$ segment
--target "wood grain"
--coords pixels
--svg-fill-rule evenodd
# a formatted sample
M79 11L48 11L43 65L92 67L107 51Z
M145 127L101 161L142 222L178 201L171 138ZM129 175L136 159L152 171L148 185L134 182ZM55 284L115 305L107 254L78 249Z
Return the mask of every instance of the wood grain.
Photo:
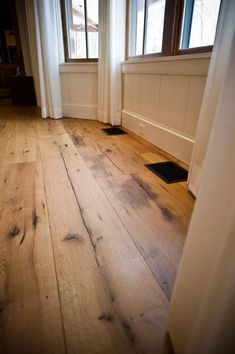
M92 121L67 119L61 120L39 119L37 109L14 107L3 101L0 106L0 318L0 353L6 354L31 353L79 354L88 353L161 353L164 345L168 306L194 201L185 184L167 185L143 166L146 162L166 161L169 157L157 148L132 134L108 137L100 130L107 125Z
M0 347L3 353L64 353L64 344L60 309L50 236L46 211L43 190L35 190L36 162L23 162L6 166L5 177L5 192L3 198L3 205L1 213L0 230L1 237L0 242L0 275L1 283L0 287L1 329Z

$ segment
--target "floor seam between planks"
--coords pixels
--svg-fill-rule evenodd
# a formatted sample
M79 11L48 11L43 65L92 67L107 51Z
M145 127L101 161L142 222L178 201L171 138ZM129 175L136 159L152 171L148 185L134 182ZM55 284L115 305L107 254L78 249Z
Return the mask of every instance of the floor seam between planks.
M96 261L98 267L100 267L100 265L97 256L95 245L92 239L90 231L88 226L85 220L82 209L79 203L78 198L75 191L73 184L69 175L67 166L66 165L64 157L61 151L61 156L66 172L67 176L71 186L74 196L80 212L83 223L89 237L89 239L93 249Z
M68 354L68 350L66 337L64 323L62 307L61 296L60 292L58 276L56 263L55 258L55 253L53 241L52 236L51 224L50 219L50 212L48 207L47 194L45 184L44 173L44 169L42 161L41 152L39 144L39 138L37 129L37 125L36 128L34 125L35 131L36 129L37 141L37 148L39 155L40 162L42 171L43 185L46 201L47 207L48 223L50 234L51 245L53 254L53 259L56 277L57 290L58 294L59 303L61 320L62 324L63 335L65 351L65 354Z
M162 285L157 277L152 270L144 256L141 250L141 247L139 246L137 241L135 240L134 239L124 223L120 217L118 213L112 204L109 200L108 196L107 195L104 190L104 193L112 208L115 213L125 229L130 237L135 246L146 264L148 268L151 272L156 280L158 284L162 290L167 300L169 300L169 299ZM99 184L98 180L97 183Z
M0 184L1 202L0 209L1 218L0 259L0 285L3 289L3 298L0 290L0 306L4 306L0 313L0 346L5 354L50 354L87 354L98 353L107 354L162 353L166 329L170 295L173 287L193 204L193 200L184 184L167 185L152 174L144 167L145 163L159 162L170 158L149 143L131 133L118 137L104 137L101 131L102 124L95 121L64 119L60 120L40 119L36 109L23 107L2 106L0 101ZM9 230L13 230L16 224L21 233L8 238ZM23 237L25 224L27 228L27 236Z

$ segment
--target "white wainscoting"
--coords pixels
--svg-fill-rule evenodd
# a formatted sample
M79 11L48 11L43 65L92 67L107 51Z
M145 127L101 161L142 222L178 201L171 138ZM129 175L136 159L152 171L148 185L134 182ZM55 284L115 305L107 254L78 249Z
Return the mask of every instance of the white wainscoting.
M62 101L63 113L64 117L81 118L97 120L97 87L98 65L97 63L66 63L60 65L61 92L62 96Z
M195 135L207 74L210 58L210 54L197 54L138 61L134 60L122 63L123 83L123 98L122 125L187 164L190 162Z

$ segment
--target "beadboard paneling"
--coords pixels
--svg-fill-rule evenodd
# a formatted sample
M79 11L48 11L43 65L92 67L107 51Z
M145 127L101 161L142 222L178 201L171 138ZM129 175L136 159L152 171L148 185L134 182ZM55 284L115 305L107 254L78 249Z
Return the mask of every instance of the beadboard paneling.
M124 101L123 99L124 106L127 110L132 111L139 111L140 103L139 105L140 89L140 75L138 74L131 74L133 75L124 76Z
M192 137L195 137L198 119L200 111L201 106L206 80L206 76L192 76L191 75L190 80L187 103L186 117L185 122L184 133Z
M179 132L183 132L186 112L187 102L187 98L189 87L189 83L190 79L189 76L167 75L161 75L161 85L159 103L159 107L157 121L163 125L171 128Z
M156 75L146 74L142 75L141 73L140 94L140 107L139 112L141 116L147 117L152 120L156 120L157 118L157 108L159 103L160 83L161 78L160 75Z
M203 94L205 86L208 67L210 58L208 54L204 55L180 56L175 57L141 61L130 61L122 63L123 83L123 125L170 154L188 164L190 161Z

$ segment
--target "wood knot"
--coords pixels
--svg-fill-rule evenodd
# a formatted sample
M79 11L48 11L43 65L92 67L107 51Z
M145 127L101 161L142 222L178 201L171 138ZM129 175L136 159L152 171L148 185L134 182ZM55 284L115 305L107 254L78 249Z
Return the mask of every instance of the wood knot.
M105 313L101 315L97 318L100 320L104 320L108 322L113 322L114 318L111 314L107 314Z
M164 218L168 221L172 221L173 217L173 215L169 209L163 206L159 205L161 212Z
M20 232L20 230L18 226L13 227L9 232L8 235L9 238L13 238L17 236Z
M123 321L122 324L126 335L129 341L133 343L135 342L135 336L128 322L127 321Z
M32 224L34 228L35 229L36 229L38 222L38 217L36 213L36 210L34 210L32 216Z
M70 233L72 234L68 234L64 237L63 241L80 241L81 239L81 237L77 234Z

